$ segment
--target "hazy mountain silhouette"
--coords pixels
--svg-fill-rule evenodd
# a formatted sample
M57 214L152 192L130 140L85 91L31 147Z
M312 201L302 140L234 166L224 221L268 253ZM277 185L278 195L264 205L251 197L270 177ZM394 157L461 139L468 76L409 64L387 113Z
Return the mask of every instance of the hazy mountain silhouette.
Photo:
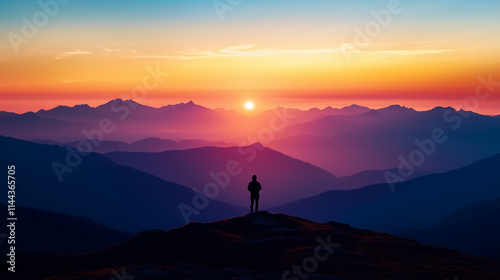
M62 142L78 141L86 138L82 133L84 129L88 131L99 128L100 121L104 119L110 120L115 127L113 132L106 135L106 140L133 142L146 136L167 139L205 139L213 141L218 141L230 139L245 139L250 135L256 135L261 129L269 127L270 121L286 112L294 117L286 120L287 125L309 122L328 116L351 116L366 113L374 110L364 107L353 105L339 109L328 107L321 109L313 108L307 111L281 108L265 111L256 115L246 116L231 110L217 109L211 109L189 102L155 108L143 105L131 100L116 99L94 108L84 104L71 107L65 106L58 106L49 110L40 110L36 113L16 114L5 112L0 115L0 127L2 135L30 140L37 139L44 139ZM46 125L46 129L33 129L42 124Z
M399 233L400 235L412 238L428 244L450 248L471 255L492 257L500 259L500 244L498 241L500 233L500 198L496 199L480 202L471 206L468 206L455 211L427 230L419 231L410 231Z
M0 119L4 119L16 116L17 114L15 113L3 111L0 111Z
M74 139L67 136L69 135L77 135L80 140L83 136L81 132L84 127L83 125L67 121L63 121L52 119L42 119L32 112L22 114L15 114L7 117L0 118L0 131L2 136L8 136L23 139L46 139L59 141L61 139Z
M308 122L290 126L286 128L284 132L280 134L284 136L307 135L321 135L330 137L336 135L347 134L351 133L355 134L376 131L399 124L410 118L424 112L418 112L410 108L402 107L398 105L393 105L386 108L375 110L369 110L360 114L342 115L328 115Z
M333 108L329 106L322 109L316 108L312 108L307 110L303 110L290 108L277 107L276 110L281 111L286 109L286 113L294 116L288 120L290 125L305 123L320 119L327 116L349 116L361 114L372 111L372 109L354 104L349 106L341 108ZM255 122L260 123L264 123L270 119L276 116L275 110L268 110L261 113L253 118Z
M92 221L87 218L67 215L33 208L21 207L16 207L16 213L19 219L16 225L16 252L24 254L68 254L92 252L104 249L124 242L134 236L130 233L114 230ZM7 217L7 211L1 211L0 216L4 221ZM7 205L0 204L1 209L7 209Z
M454 211L467 206L496 197L500 197L500 188L497 187L500 180L498 169L500 165L500 155L495 155L465 167L444 173L427 175L394 185L395 190L394 194L386 183L368 186L358 189L343 191L329 191L314 197L303 199L296 202L270 209L274 211L287 213L320 221L336 220L342 222L346 222L358 227L389 232L397 232L401 230L418 229L425 229L433 225Z
M93 147L93 152L102 153L108 153L117 151L130 152L160 152L170 150L182 150L208 146L225 147L235 146L234 144L223 142L219 142L203 140L183 140L177 141L168 139L150 138L147 138L131 143L120 141L103 141ZM47 144L63 146L69 146L74 148L78 148L80 141L64 143L48 140L32 140L32 142L43 144Z
M188 188L174 183L167 182L159 178L135 169L118 165L103 155L92 153L84 157L80 164L72 167L72 172L63 175L63 182L59 181L52 167L54 160L64 165L68 156L68 150L59 146L38 144L6 137L0 137L0 163L5 166L15 164L18 172L16 195L20 199L16 202L18 206L24 206L77 216L83 216L114 229L133 232L151 228L162 228L166 229L183 225L185 221L178 208L180 203L193 206L194 192ZM207 207L200 211L199 215L191 215L192 221L208 221L232 216L236 213L244 213L243 208L238 208L216 201L210 201Z
M30 142L36 143L39 144L55 145L63 147L67 144L64 143L51 140L39 139L30 140ZM118 142L121 143L126 143L124 142Z
M213 110L197 105L192 102L166 106L159 108L149 107L130 100L117 99L94 108L87 105L77 105L72 107L64 106L58 106L49 110L44 110L0 118L0 128L2 135L30 140L35 139L44 139L63 142L79 141L86 138L82 130L92 131L99 128L100 122L104 119L111 121L114 128L113 132L106 135L106 140L119 141L137 141L147 135L151 137L191 139L203 138L195 135L210 136L210 129L223 131L223 126L229 124L224 116Z
M411 280L476 279L492 280L500 278L500 261L492 259L466 256L451 250L424 245L412 240L381 233L353 228L346 224L331 222L324 224L282 214L270 214L266 212L259 213L206 224L194 223L170 231L154 230L137 233L135 237L121 245L90 254L65 256L21 256L18 261L25 266L18 273L26 279L66 279L70 276L72 280L95 279L110 279L112 269L116 269L120 276L125 271L129 278L144 279L292 279L299 276L292 273L292 266L297 266L304 279L377 279L392 280L407 279ZM305 267L309 261L311 266Z
M428 155L422 165L416 168L433 172L442 172L468 165L477 160L500 152L498 141L500 137L500 121L496 118L463 111L458 112L451 108L445 108L437 107L431 111L417 112L411 109L391 106L385 109L375 110L362 114L351 116L329 116L311 122L288 127L280 134L280 138L270 143L269 147L322 168L337 176L346 176L366 170L381 170L397 168L401 161L398 156L408 159L410 153L421 148L415 144L416 140L423 141L430 138L435 129L442 129L447 137L444 143L437 143L433 152ZM468 115L467 119L461 116Z
M398 168L383 170L371 170L363 171L353 175L349 176L337 177L342 181L350 184L353 188L357 188L370 185L382 183L386 183L385 174L387 172L391 172L398 175ZM408 177L402 179L409 180L421 176L430 174L430 172L419 170L415 170L413 174Z
M480 159L500 152L500 147L497 143L500 136L500 118L485 116L470 112L458 111L452 108L437 107L431 110L420 112L398 105L375 110L355 105L339 109L331 108L303 110L278 108L253 115L244 115L231 110L211 109L190 102L154 108L129 100L116 99L94 108L87 105L78 105L73 107L59 106L50 110L41 110L35 113L15 114L5 112L0 115L0 130L3 135L27 140L44 139L65 143L94 138L102 120L111 120L112 132L102 134L105 141L135 142L146 137L165 139L202 139L214 142L233 142L239 145L248 145L258 141L264 142L264 133L272 127L279 127L272 136L273 141L265 142L266 146L324 169L337 176L347 176L366 170L381 170L397 168L400 163L399 156L407 158L412 151L419 149L415 142L430 138L434 129L441 128L446 133L447 141L436 146L435 152L430 154L418 169L434 172L442 172L461 167ZM105 147L108 143L95 148L101 152L113 150L113 146ZM281 123L284 113L288 116L285 123ZM120 150L127 149L115 143ZM176 149L192 148L188 146Z
M39 118L46 119L51 119L63 121L67 121L80 123L84 123L102 117L102 115L96 113L93 108L86 104L76 105L72 107L68 106L61 105L49 110L42 109L36 112L36 114ZM91 117L91 119L88 118Z
M328 190L350 188L350 186L329 173L308 163L290 157L281 153L265 147L257 143L251 146L239 147L207 147L185 150L167 151L159 153L134 153L116 152L105 155L120 164L144 171L168 181L174 182L203 191L206 184L218 181L210 173L218 174L222 171L226 172L228 163L235 162L239 165L235 170L240 170L236 176L229 176L229 182L226 188L221 188L215 199L239 206L247 206L249 202L249 195L246 188L253 174L257 175L262 185L260 204L261 210L269 207L278 205L321 193ZM224 184L226 180L223 175L219 175Z

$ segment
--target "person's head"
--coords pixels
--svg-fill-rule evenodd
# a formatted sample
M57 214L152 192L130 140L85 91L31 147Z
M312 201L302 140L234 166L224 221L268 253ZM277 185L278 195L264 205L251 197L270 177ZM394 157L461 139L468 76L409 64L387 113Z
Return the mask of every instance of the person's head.
M256 181L257 177L258 176L254 175L252 177L252 181Z

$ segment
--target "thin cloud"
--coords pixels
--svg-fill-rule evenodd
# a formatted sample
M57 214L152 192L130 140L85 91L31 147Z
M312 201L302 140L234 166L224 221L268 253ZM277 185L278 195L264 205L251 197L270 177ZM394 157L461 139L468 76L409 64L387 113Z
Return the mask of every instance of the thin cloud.
M89 51L79 50L81 49L76 49L72 51L63 52L56 55L55 58L56 59L61 60L59 59L64 59L71 56L84 55L92 54L93 53Z
M209 48L204 50L192 49L180 52L174 55L138 55L133 57L142 58L152 58L178 60L186 60L205 59L227 57L260 57L290 54L305 55L323 54L326 58L330 55L341 53L350 52L363 55L393 55L406 56L413 55L436 54L448 52L452 50L444 49L403 50L383 50L367 51L361 50L349 44L345 44L337 48L311 49L272 49L258 48L256 44L250 44L244 45L229 46L222 49L216 50Z
M102 48L106 54L134 54L139 52L137 50L129 49L116 49L106 48Z
M433 54L439 54L446 53L454 51L450 49L401 49L379 50L364 50L357 48L351 44L345 44L340 47L346 53L354 53L358 55L369 56L385 56L389 55L398 56L426 55Z
M258 57L278 55L289 54L300 54L304 55L315 54L331 54L339 52L343 49L339 48L325 49L267 49L257 48L255 44L250 44L246 45L230 46L217 50L208 49L204 50L190 49L186 51L180 52L176 55L146 55L134 56L141 58L159 58L177 60L183 60L204 59L222 57Z
M435 50L390 50L376 51L372 53L375 54L396 55L405 56L416 55L435 54L439 54L448 52L452 51L448 49L437 49Z

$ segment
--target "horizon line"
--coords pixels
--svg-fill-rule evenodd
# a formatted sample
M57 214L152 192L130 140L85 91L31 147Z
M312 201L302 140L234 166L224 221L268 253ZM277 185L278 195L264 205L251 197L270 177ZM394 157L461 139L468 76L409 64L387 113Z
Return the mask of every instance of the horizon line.
M342 110L354 106L376 111L378 110L385 109L396 106L401 108L405 108L409 110L413 110L417 112L424 112L431 111L437 108L451 108L458 112L459 111L471 112L479 115L495 117L500 116L500 114L484 114L471 110L465 110L462 108L458 108L451 106L442 106L438 105L429 107L431 109L417 109L396 103L392 103L388 105L377 107L372 107L364 105L360 105L356 103L345 106L333 107L332 105L324 106L312 106L305 109L287 106L272 106L271 108L258 111L250 112L252 116L259 115L277 108L284 108L293 110L297 110L305 112L316 109L322 111L327 109L338 110ZM237 110L219 107L213 107L202 105L188 98L189 101L165 104L160 106L154 106L141 103L132 99L115 98L95 106L92 106L87 103L73 103L73 105L66 105L60 104L48 109L41 108L35 111L31 110L20 112L0 110L0 112L9 113L13 113L19 115L30 113L37 113L41 111L50 111L60 107L74 108L80 106L87 106L92 109L95 109L115 101L122 102L133 102L139 105L154 109L160 109L169 106L186 105L190 104L212 110L223 110L231 112L235 112L241 115L249 115L241 113Z

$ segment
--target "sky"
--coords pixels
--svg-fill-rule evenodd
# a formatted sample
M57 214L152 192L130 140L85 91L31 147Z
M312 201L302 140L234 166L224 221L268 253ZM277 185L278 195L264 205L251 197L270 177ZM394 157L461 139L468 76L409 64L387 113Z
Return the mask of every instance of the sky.
M468 109L485 114L500 115L500 87L495 86L496 92L477 98L475 91L493 87L482 86L481 80L500 81L500 1L486 0L471 1L457 0L361 0L357 1L295 0L195 0L191 1L73 0L27 0L23 1L1 1L0 9L0 111L22 112L49 109L58 105L88 104L94 107L115 98L134 99L143 104L157 107L191 100L206 107L242 110L247 101L255 102L255 111L280 106L306 109L312 107L341 107L356 103L378 109L396 103L422 110L444 105Z

